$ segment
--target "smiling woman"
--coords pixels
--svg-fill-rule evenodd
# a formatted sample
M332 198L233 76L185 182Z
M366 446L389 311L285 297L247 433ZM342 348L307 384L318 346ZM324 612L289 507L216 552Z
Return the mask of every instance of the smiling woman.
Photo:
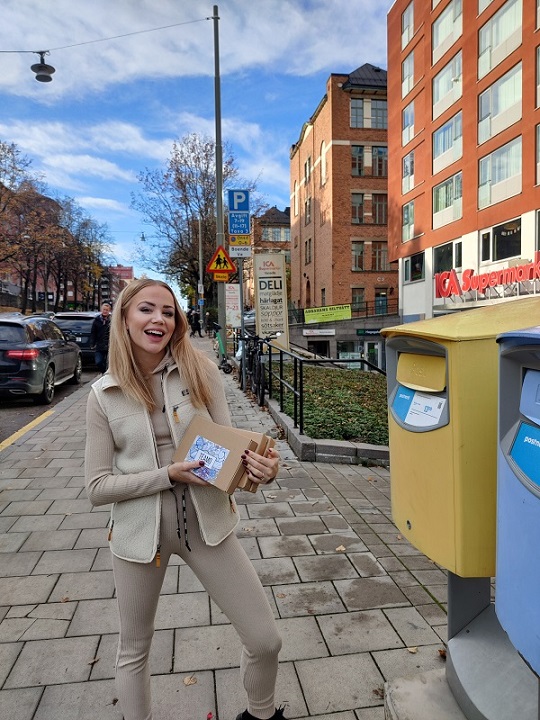
M119 641L116 682L122 712L125 720L145 720L151 717L149 655L159 595L170 556L175 552L193 571L239 633L244 645L240 665L249 708L238 716L242 720L270 718L283 720L283 712L274 708L274 693L281 642L271 609L259 578L234 532L239 518L234 498L193 473L204 461L174 461L173 456L192 418L198 414L224 426L232 424L218 367L190 343L186 317L168 285L149 279L131 282L121 293L115 306L111 334L109 371L92 385L87 408L86 486L89 498L95 506L112 503L109 538L121 623ZM238 457L253 482L265 485L276 478L280 456L272 447L263 455L250 450Z

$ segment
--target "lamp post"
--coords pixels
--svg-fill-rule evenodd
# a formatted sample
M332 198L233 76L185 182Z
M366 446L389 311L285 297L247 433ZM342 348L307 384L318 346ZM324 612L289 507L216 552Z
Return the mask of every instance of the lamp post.
M224 241L223 186L223 164L221 120L220 64L219 59L219 24L218 5L213 5L214 43L214 58L215 76L214 80L215 96L215 153L216 175L216 249L223 245ZM218 282L217 292L218 302L218 323L221 327L220 331L226 356L227 351L225 296L225 286L224 282Z

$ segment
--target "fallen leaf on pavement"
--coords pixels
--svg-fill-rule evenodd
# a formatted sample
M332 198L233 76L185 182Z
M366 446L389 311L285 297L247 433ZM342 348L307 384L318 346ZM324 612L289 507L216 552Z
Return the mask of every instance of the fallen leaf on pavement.
M253 531L254 528L250 527L243 527L242 530L246 532L250 532Z
M88 662L89 665L93 665L98 662L99 662L100 658L98 656L91 661Z
M60 599L62 600L59 602L64 603L69 602L70 598L67 596L64 597Z
M276 596L278 598L285 598L286 596L286 594L284 593L277 593Z
M373 694L374 694L381 698L384 698L384 689L382 688L377 688L372 690Z
M446 649L439 649L438 652L439 656L444 660L446 660L447 654Z
M191 675L184 678L183 683L186 686L190 686L196 684L197 684L197 679L195 676Z
M408 647L407 649L409 653L414 654L416 654L418 651L418 647Z
M266 498L271 499L276 499L277 497L276 495L270 494L266 496L268 497Z
M338 552L344 552L346 549L346 547L342 545L341 545L336 548L337 553Z
M401 535L397 535L397 540L402 540L402 536Z

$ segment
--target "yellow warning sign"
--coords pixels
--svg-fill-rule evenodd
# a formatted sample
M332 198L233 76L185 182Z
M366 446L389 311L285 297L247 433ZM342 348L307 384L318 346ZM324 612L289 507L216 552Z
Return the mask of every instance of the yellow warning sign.
M229 282L230 278L230 276L228 272L213 272L213 281L220 282Z
M219 246L207 266L207 272L212 273L223 273L227 274L236 272L237 268L236 267L223 246Z

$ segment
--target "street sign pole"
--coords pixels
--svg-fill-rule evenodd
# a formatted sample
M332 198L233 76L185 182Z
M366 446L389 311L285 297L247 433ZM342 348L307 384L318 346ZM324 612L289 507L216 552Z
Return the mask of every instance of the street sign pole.
M244 308L243 276L243 260L241 257L237 259L238 264L239 286L241 321L240 331L242 346L241 358L242 366L242 387L246 390L246 345L245 341Z

